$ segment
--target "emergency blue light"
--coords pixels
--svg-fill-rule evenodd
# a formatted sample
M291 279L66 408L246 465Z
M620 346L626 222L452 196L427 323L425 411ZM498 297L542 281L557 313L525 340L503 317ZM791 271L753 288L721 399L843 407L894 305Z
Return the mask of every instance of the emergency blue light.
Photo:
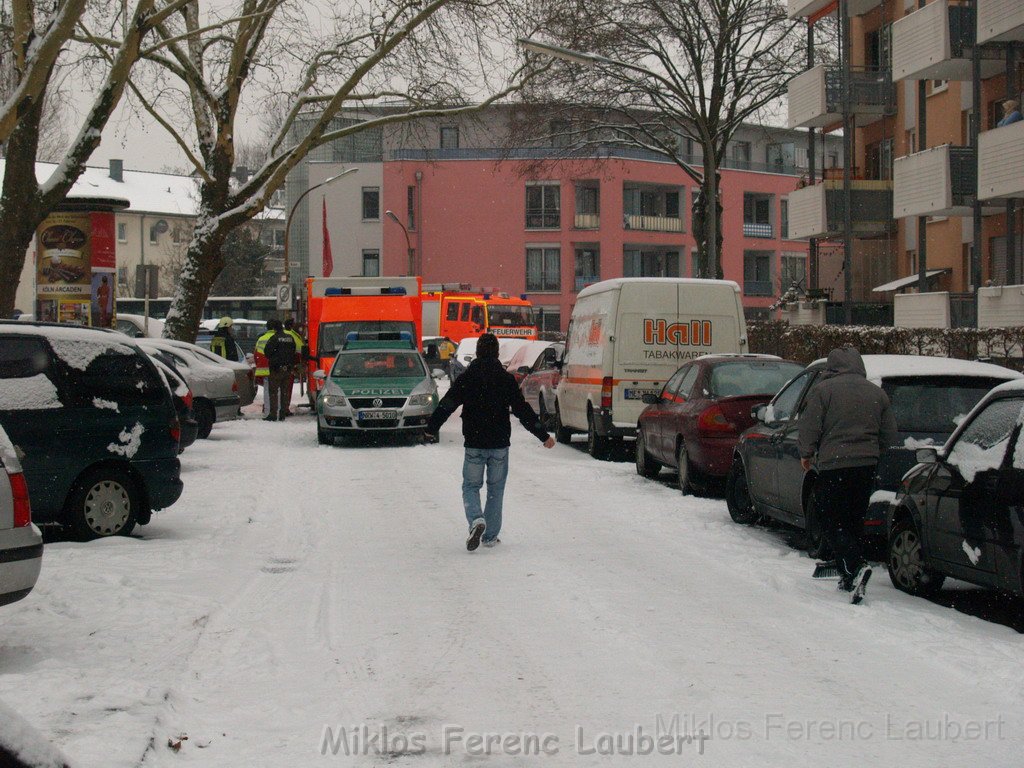
M483 300L488 300L491 298L491 294L487 293L484 293L483 296Z
M325 296L340 296L351 295L351 288L342 288L334 287L332 288L327 288L324 292Z
M520 299L525 301L528 297L527 294L523 293L524 294L520 294Z
M348 332L345 338L346 342L356 341L360 339L360 334L357 332Z

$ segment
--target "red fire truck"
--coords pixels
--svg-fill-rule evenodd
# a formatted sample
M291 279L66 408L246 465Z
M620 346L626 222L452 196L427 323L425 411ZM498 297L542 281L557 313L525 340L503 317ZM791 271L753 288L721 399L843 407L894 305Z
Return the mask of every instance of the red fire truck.
M502 337L528 339L538 339L538 332L532 305L525 295L515 296L500 292L479 292L436 290L426 290L422 296L422 330L424 337L443 336L457 343L467 337L478 336L486 332Z

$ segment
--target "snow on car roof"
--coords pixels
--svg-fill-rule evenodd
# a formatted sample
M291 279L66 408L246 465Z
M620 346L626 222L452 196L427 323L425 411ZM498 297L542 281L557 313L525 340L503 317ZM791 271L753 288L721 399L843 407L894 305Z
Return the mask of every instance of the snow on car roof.
M884 378L903 376L986 376L1009 380L1022 378L1022 374L1007 368L989 363L951 358L910 355L877 355L862 355L868 379L877 380ZM825 357L813 362L811 366L824 366L826 362Z
M666 283L674 284L728 286L738 293L740 289L736 281L711 279L689 278L651 278L616 278L602 281L585 287L578 293L577 298L582 298L592 294L614 289L627 285L639 283L647 284Z
M1012 380L998 385L990 391L989 396L999 393L1010 391L1024 391L1024 377Z
M13 321L0 323L0 334L11 335L41 336L46 338L57 356L71 367L84 371L95 358L107 351L121 354L134 354L138 351L132 339L123 334L103 329L76 326L51 324L29 324Z

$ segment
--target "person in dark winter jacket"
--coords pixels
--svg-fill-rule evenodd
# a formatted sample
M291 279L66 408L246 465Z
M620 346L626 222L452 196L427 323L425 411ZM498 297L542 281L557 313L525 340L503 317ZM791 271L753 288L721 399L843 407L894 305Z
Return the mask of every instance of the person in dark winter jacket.
M269 413L264 419L269 421L284 420L288 414L289 393L284 390L291 388L295 369L298 361L298 351L293 337L284 331L280 321L272 320L267 323L273 334L266 342L264 348L269 371L267 382L269 394Z
M462 408L462 427L465 449L463 472L463 501L470 532L466 544L469 551L475 550L481 542L487 547L497 544L502 522L503 493L507 475L511 431L510 412L548 448L554 447L554 439L544 430L537 415L525 400L512 375L505 370L498 358L498 340L493 334L483 334L477 342L476 357L465 372L457 378L432 415L425 430L426 440L436 443L438 430L461 404ZM480 493L486 472L487 494L485 506L481 510Z
M816 512L840 573L840 587L849 591L862 586L871 575L862 554L860 540L863 518L868 508L874 474L880 455L896 442L897 431L887 395L882 389L867 380L863 361L858 351L850 346L833 350L828 356L825 373L811 389L799 418L798 441L802 465L805 471L816 468L815 494L817 505Z

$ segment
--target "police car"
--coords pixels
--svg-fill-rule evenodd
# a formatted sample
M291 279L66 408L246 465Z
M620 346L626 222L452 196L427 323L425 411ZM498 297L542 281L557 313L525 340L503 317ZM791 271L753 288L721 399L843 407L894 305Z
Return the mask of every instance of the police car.
M441 370L429 371L410 333L352 333L348 334L329 373L317 370L313 375L323 382L316 404L318 423L318 440L320 444L331 444L337 436L372 433L422 433L439 400L435 379L446 375Z

